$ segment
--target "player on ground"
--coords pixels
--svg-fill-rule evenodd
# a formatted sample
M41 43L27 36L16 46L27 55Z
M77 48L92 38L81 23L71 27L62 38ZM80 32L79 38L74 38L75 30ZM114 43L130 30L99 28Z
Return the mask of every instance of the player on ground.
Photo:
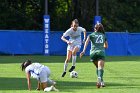
M97 86L99 89L102 85L102 87L106 86L104 84L103 78L104 68L105 52L105 48L108 48L108 44L106 39L104 29L102 24L101 23L97 23L99 24L96 24L94 28L95 32L91 33L87 38L85 42L83 50L80 54L80 57L82 57L86 50L87 46L90 40L91 44L90 57L92 62L94 63L97 69L97 72L96 70L98 78L97 79Z
M83 32L84 33L84 37L83 42L84 44L86 37L86 30L82 27L79 26L79 23L77 19L74 19L72 22L71 27L65 32L61 38L62 40L68 44L67 49L67 55L64 65L64 71L62 75L63 78L65 76L68 65L69 60L70 61L72 55L72 65L70 69L69 68L69 72L73 71L75 69L76 59L77 55L76 55L79 50L80 50L82 42L81 37L81 33ZM69 35L70 39L68 40L64 37L68 37Z
M31 82L30 77L36 78L38 81L37 91L38 90L42 89L41 88L45 91L51 91L52 90L57 91L59 90L55 88L55 84L57 83L49 79L50 73L51 75L50 69L46 66L43 65L39 63L33 63L29 60L26 61L21 64L22 71L26 70L25 71L27 80L28 88L30 91L31 89ZM48 87L48 83L49 84L53 85L50 87Z

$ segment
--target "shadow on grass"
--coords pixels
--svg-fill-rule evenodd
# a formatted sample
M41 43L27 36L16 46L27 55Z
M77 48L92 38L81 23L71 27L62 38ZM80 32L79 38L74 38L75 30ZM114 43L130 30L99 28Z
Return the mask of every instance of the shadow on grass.
M33 62L46 63L64 63L65 59L66 56L52 56L38 55L17 55L15 56L0 56L0 63L6 63L4 64L9 63L21 63L27 60L28 59L32 60ZM140 57L136 56L107 56L106 58L106 62L112 62L127 61L136 61L136 62L140 61ZM88 56L84 56L80 59L78 55L77 57L77 62L80 63L86 62L90 62L90 57Z
M27 84L26 78L10 78L4 77L0 77L0 90L27 90L28 89ZM31 79L32 85L32 89L36 89L37 83L37 81L33 79Z
M96 82L83 82L85 81L81 82L79 82L73 81L75 82L69 81L57 81L58 85L58 87L59 85L61 89L62 87L66 89L67 89L71 88L69 89L73 88L78 89L87 88L96 88L95 84L96 86ZM106 86L109 87L119 86L122 87L122 86L125 87L131 87L132 85L132 87L136 86L140 87L140 85L138 84L126 84L118 83L110 82L106 82ZM93 86L94 87L92 87L92 86Z
M107 56L106 58L106 62L113 62L126 61L134 61L139 62L140 61L140 57L138 56Z
M96 89L96 85L95 87L96 83L94 82L88 82L82 81L84 82L72 81L55 81L57 82L57 86L56 86L60 91L67 92L72 92L78 89L78 90L81 89ZM0 90L27 90L27 83L26 78L14 78L0 77ZM124 89L131 88L137 88L140 86L137 84L134 85L130 84L123 84L111 82L106 82L107 87L104 89L119 89L117 88L121 89L126 88ZM32 90L35 90L37 85L37 81L35 79L31 79L32 85Z
M87 89L92 90L93 88L93 90L97 89L96 84L96 82L83 82L85 81L81 82L79 82L73 81L75 82L69 81L58 81L58 86L57 84L58 89L59 89L64 92L75 92L75 90L80 90ZM106 87L102 89L125 89L132 88L130 89L139 88L140 86L138 84L134 85L130 84L123 84L117 83L111 82L113 83L109 82L106 82Z
M27 60L28 59L32 60L32 62L47 63L60 63L60 62L64 63L65 57L66 56L51 56L37 55L22 55L20 56L0 56L0 63L5 63L3 64L10 63L21 63Z

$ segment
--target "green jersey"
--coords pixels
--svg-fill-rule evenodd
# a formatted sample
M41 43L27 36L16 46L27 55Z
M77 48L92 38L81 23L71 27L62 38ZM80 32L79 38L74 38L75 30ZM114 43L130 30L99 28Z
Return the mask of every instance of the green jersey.
M104 34L99 32L94 32L90 34L89 37L91 42L91 46L90 55L98 52L102 52L103 55L105 55L105 51L104 44L106 40L106 38Z

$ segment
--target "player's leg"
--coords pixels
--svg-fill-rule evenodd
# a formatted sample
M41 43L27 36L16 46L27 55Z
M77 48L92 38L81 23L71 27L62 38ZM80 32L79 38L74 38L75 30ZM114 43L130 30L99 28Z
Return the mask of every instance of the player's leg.
M40 72L38 81L40 82L41 87L43 90L48 87L47 82L47 78L49 74L50 76L50 70L46 67L44 67L41 72Z
M98 77L98 61L95 61L93 62L96 68L96 74Z
M76 63L77 53L79 50L80 46L75 46L72 51L72 65L70 69L69 68L69 72L73 71L75 68Z
M67 51L67 55L64 65L64 72L62 73L62 77L64 77L65 76L68 65L69 60L70 61L72 53L73 52L69 50Z
M104 87L105 87L104 81L103 80L103 76L104 70L102 70L101 79L101 86ZM95 62L94 63L96 67L96 73L98 77L98 62L97 61Z
M93 62L94 66L95 64L96 70L96 74L98 77L98 61L97 60L98 56L97 58L96 53L94 53L90 55L90 59L91 57L90 61Z
M103 70L104 66L104 60L100 59L99 61L98 59L98 83L100 83L101 87L103 85L104 87L103 82L103 78L104 68Z
M47 92L54 90L54 85L55 87L56 82L52 81L54 80L49 79L51 73L49 68L48 67L44 67L41 72L39 76L40 77L39 80L41 84L42 89ZM52 86L49 87L48 84Z
M96 68L98 68L98 61L95 61L93 62Z
M97 85L96 83L97 88L100 88L101 86L102 72L102 70L101 67L102 69L104 65L102 64L104 63L102 59L101 61L102 57L102 55L100 53L96 52L90 55L92 61L96 67L97 81Z
M47 84L50 84L52 86L48 89L50 89L54 91L60 91L55 87L56 83L56 82L50 79L49 78L48 76L47 80Z
M48 83L45 82L41 83L41 87L44 91L45 88L47 88L47 84Z
M104 69L104 62L105 64L104 59L103 61L102 59L103 63L101 63L101 67L100 71L101 75L101 86L104 87L105 87L104 80L103 81Z
M99 76L98 63L98 61L95 61L93 62L96 68L97 81L96 85L98 89L99 88L101 87L101 80ZM96 55L95 57L94 55L94 59L97 59Z

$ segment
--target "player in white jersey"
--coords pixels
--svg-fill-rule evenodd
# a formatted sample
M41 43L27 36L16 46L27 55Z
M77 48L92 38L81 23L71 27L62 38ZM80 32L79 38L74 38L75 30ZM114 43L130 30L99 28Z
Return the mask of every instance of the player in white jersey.
M71 26L64 34L63 32L63 37L62 35L61 39L68 44L67 49L67 55L64 65L64 71L62 75L63 78L65 76L68 65L69 60L70 61L72 55L72 65L70 69L69 68L69 72L73 71L75 68L76 58L77 56L76 55L79 50L80 50L82 43L81 37L82 31L84 33L84 37L83 42L84 44L86 37L86 32L85 28L79 26L79 23L77 19L74 19L72 22ZM69 37L69 40L66 39L66 37Z
M59 91L54 87L56 83L57 82L55 82L50 79L49 80L50 73L51 75L50 69L46 66L43 65L39 63L33 63L29 60L28 60L24 62L23 62L21 66L22 67L22 71L26 70L25 71L28 85L28 89L31 90L31 84L30 77L36 78L38 81L37 91L38 90L40 90L41 86L43 90L46 91L52 91L50 90ZM53 85L50 87L48 87L48 83L49 84Z

